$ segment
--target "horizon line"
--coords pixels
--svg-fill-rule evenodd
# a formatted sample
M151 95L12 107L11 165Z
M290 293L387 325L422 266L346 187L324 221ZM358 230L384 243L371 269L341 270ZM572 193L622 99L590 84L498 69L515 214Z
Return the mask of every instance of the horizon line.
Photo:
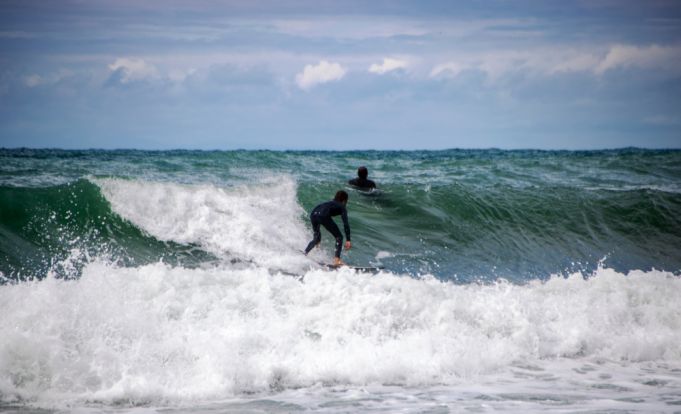
M478 147L454 147L434 149L433 148L397 149L315 149L311 148L305 149L297 149L293 148L287 149L257 148L248 149L244 148L225 149L177 148L158 149L130 148L99 148L95 147L85 148L37 147L0 147L0 151L62 151L66 152L87 151L115 152L119 151L158 152L327 152L331 153L350 152L435 152L458 151L497 151L508 152L519 151L554 152L588 152L634 150L653 151L681 151L681 147L655 147L623 146L621 147L610 147L583 149L577 149L557 148L553 149L524 147L520 148Z

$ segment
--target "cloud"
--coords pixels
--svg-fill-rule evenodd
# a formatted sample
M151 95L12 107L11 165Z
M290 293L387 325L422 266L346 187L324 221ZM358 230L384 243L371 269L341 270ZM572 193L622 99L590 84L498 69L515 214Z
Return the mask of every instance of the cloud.
M34 74L24 77L24 83L27 87L31 88L36 87L44 83L45 81L42 77L36 74Z
M544 71L551 74L582 72L593 72L598 65L600 64L602 57L594 53L566 53L551 62L545 62L545 66Z
M653 45L645 47L641 47L625 45L616 45L611 48L603 60L594 68L594 72L601 75L611 69L633 67L647 69L678 69L681 65L681 47L675 46L663 46Z
M421 22L396 18L377 22L375 18L354 16L350 17L343 17L335 16L326 18L316 17L312 19L280 19L269 22L269 26L276 32L296 36L308 38L328 38L364 40L365 39L388 38L398 36L423 36L430 32L427 25ZM248 26L253 27L252 23Z
M71 70L65 69L61 69L54 72L40 75L34 73L28 74L22 77L22 81L25 86L29 88L34 88L40 86L50 85L54 85L58 84L63 81L74 76L74 74Z
M112 78L116 78L116 80L123 84L136 81L155 79L159 78L159 73L157 69L154 65L148 63L141 59L129 58L119 58L107 67L112 71Z
M505 75L520 71L527 72L546 72L549 68L547 63L551 59L542 51L521 52L519 51L490 51L462 54L454 60L448 61L435 65L430 72L430 77L445 77L454 78L467 71L478 71L483 73L487 76L488 80L493 82L498 80Z
M400 69L404 69L408 66L408 62L403 60L388 58L384 58L382 64L373 64L368 68L369 72L378 74L382 75L388 72Z
M643 121L643 122L650 125L659 126L676 126L681 125L681 120L678 116L657 114L646 118Z
M36 37L34 34L22 31L0 31L0 39L31 39Z
M462 63L454 62L445 62L447 63L438 64L431 70L430 75L432 77L436 77L440 75L446 75L452 77L456 77L462 72L467 69L467 65Z
M189 77L197 73L197 69L193 68L189 68L187 69L173 69L169 70L167 74L167 78L171 81L177 83L181 83L185 81Z
M318 65L306 65L303 71L296 75L296 82L299 87L304 90L308 90L316 85L338 80L342 79L346 75L346 70L339 63L331 63L325 60L321 60Z
M681 47L652 45L644 47L625 45L618 45L603 49L559 49L537 48L527 50L491 51L463 54L454 59L435 65L430 72L430 77L458 77L463 71L473 70L485 73L490 81L495 81L508 74L521 73L546 76L564 73L586 73L600 76L611 70L622 68L633 68L645 70L666 70L681 74Z

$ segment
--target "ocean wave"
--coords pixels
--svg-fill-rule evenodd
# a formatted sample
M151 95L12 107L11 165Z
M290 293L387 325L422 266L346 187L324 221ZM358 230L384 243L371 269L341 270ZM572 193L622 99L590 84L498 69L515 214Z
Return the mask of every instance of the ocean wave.
M344 187L358 164L368 164L382 191L371 197L350 189L349 215L354 247L342 256L355 265L381 265L395 273L432 274L441 279L455 278L462 283L503 278L519 283L532 279L545 279L551 274L591 273L604 255L608 266L622 273L633 269L681 271L681 200L678 192L679 152L626 150L599 152L471 151L405 152L285 152L235 151L231 152L59 151L0 151L0 230L0 270L11 279L43 277L76 249L82 253L81 264L55 271L65 277L79 277L82 264L101 256L130 267L160 261L187 267L234 261L296 272L305 270L310 263L298 253L311 237L306 213ZM321 248L311 252L316 261L329 261L333 242L323 231ZM23 185L6 184L24 179L38 181Z
M214 185L187 185L137 180L109 179L94 179L115 213L157 239L185 244L194 244L222 258L230 258L277 267L297 266L307 262L299 252L310 237L301 219L304 213L297 200L297 186L295 180L286 176L280 177L260 176L260 182L230 187L218 187Z
M646 191L667 193L672 194L681 194L681 186L675 185L666 185L644 184L640 184L638 185L615 185L603 186L605 185L591 187L589 186L584 187L585 190L598 192L601 191L624 192Z
M0 187L0 271L7 276L0 282L44 277L51 273L66 278L78 278L83 265L96 258L104 258L120 264L137 265L162 260L172 264L197 265L214 259L210 254L190 244L185 245L174 242L157 239L114 212L98 187L88 180L81 179L64 185L35 188Z

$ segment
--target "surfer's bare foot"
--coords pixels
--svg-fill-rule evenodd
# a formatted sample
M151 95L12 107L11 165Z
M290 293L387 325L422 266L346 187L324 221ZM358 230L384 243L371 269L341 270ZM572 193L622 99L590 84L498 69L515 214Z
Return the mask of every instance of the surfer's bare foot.
M343 266L347 265L339 258L337 256L334 260L333 265L336 266Z

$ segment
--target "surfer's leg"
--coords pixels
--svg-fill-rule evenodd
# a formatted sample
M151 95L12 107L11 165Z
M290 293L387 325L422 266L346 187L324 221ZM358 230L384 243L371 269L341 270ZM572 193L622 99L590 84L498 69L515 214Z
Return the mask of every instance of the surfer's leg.
M307 255L321 240L320 223L312 217L311 221L313 230L313 240L309 242L309 243L305 250L305 255Z
M325 228L328 231L334 236L335 240L335 257L340 258L343 242L343 238L341 233L336 223L330 218L328 218L321 223Z

